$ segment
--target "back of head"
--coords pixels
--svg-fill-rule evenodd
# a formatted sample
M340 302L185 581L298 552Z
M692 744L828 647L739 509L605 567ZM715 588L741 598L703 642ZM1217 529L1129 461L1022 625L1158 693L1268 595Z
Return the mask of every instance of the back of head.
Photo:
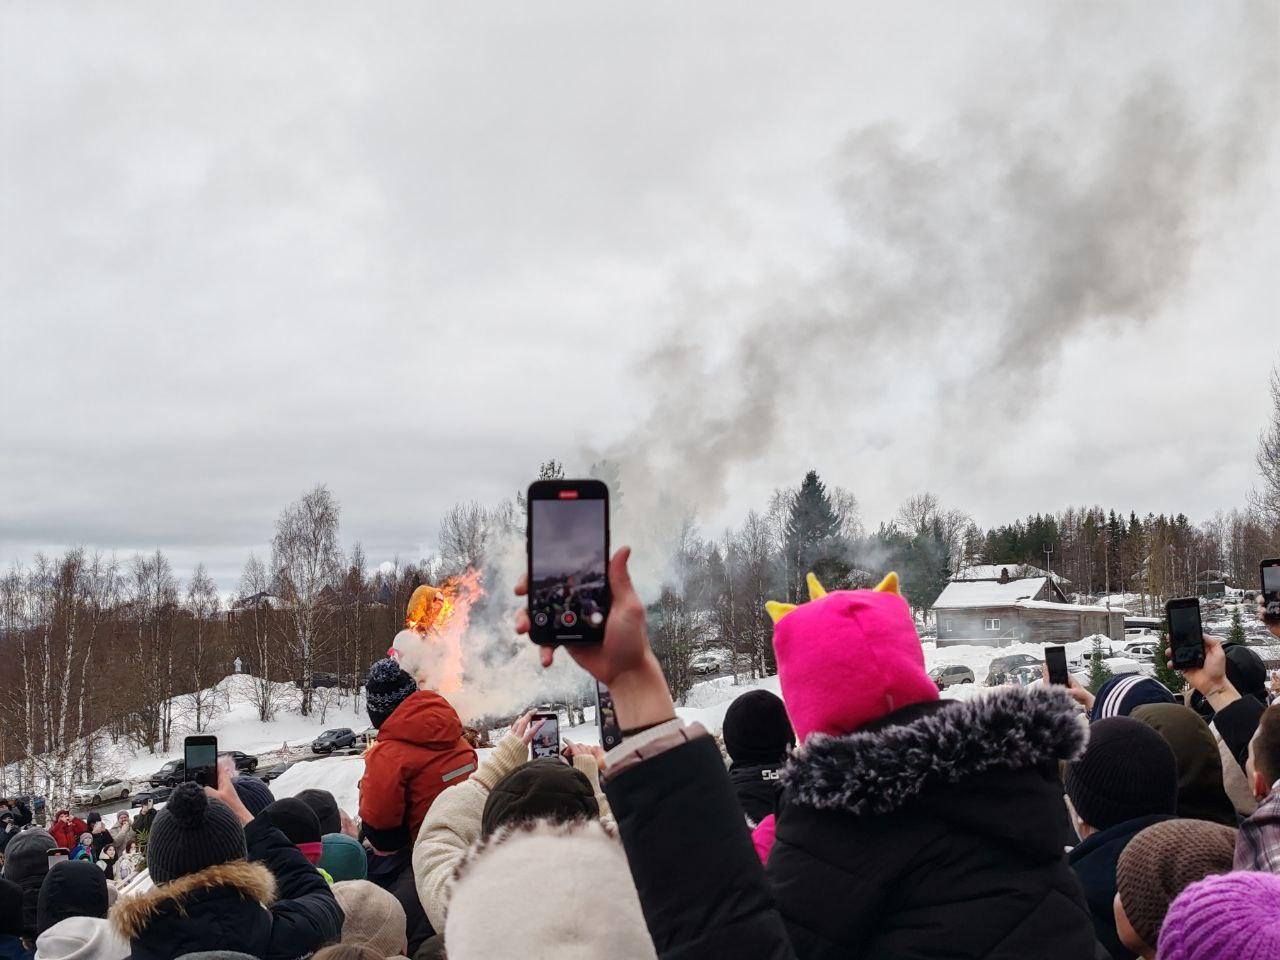
M595 818L599 816L599 806L590 782L583 773L554 758L542 758L522 765L500 780L490 792L483 809L481 827L481 838L487 837L504 825L536 819L544 819L559 823L582 818Z
M336 799L332 793L326 790L313 788L309 788L296 793L295 798L305 803L315 813L320 826L321 834L338 834L341 830L341 817Z
M47 830L39 828L30 828L13 836L5 849L3 873L4 878L21 884L25 880L33 878L43 878L48 869L48 850L56 848L58 844Z
M23 928L23 911L24 895L21 887L11 881L0 878L0 935L21 936Z
M37 933L41 933L62 920L78 916L106 918L109 905L107 882L104 871L88 861L66 862L56 863L48 872L40 888L37 910Z
M364 847L354 838L342 833L331 833L324 836L322 842L322 854L319 865L335 881L363 880L367 877L368 862Z
M1148 946L1155 946L1169 906L1184 889L1207 876L1230 872L1233 864L1236 830L1222 825L1193 819L1175 819L1155 824L1139 832L1125 847L1118 861L1116 885L1124 911L1135 932Z
M1216 741L1206 722L1193 710L1181 704L1158 704L1141 705L1132 712L1132 718L1150 726L1164 739L1174 753L1178 771L1178 793L1177 814L1181 817L1211 821L1230 826L1236 825L1234 808L1224 788L1222 762Z
M923 650L906 602L897 592L897 576L891 573L877 589L826 592L811 574L809 580L811 601L802 605L768 604L768 609L775 622L773 641L782 693L796 736L801 743L814 731L841 736L899 709L917 703L938 700L938 688L925 669Z
M72 916L59 922L41 933L37 939L35 955L43 960L127 960L131 954L131 944L119 934L108 920L96 917Z
M1187 887L1170 906L1160 933L1158 951L1159 960L1267 960L1280 956L1280 877L1269 873L1235 872L1209 877Z
M246 858L247 854L244 831L236 815L221 801L208 797L200 786L192 782L185 782L174 789L164 809L159 811L151 828L147 846L147 863L151 879L159 885L213 866Z
M1171 691L1155 679L1137 674L1124 674L1108 680L1098 689L1093 706L1090 711L1090 720L1095 722L1099 720L1119 716L1129 716L1136 708L1148 704L1173 704L1178 701Z
M313 810L303 801L296 797L288 797L275 801L263 810L262 816L285 835L295 845L306 843L319 843L323 840L319 822Z
M1067 765L1065 780L1066 792L1081 819L1096 830L1103 830L1135 818L1157 814L1172 815L1176 812L1178 780L1176 759L1165 740L1148 725L1128 717L1114 717L1091 724L1089 742L1083 756Z
M781 764L796 740L783 700L767 690L753 690L740 695L731 703L724 716L722 734L726 750L735 763L745 765Z
M597 819L557 825L539 822L503 827L472 851L457 868L445 929L445 941L449 960L484 960L513 956L526 960L651 960L656 957L622 847ZM494 922L494 904L502 904L502 922Z
M366 698L367 710L372 727L380 728L399 705L418 690L416 680L402 669L395 659L389 657L375 662L371 667L366 684Z
M345 916L341 938L342 943L368 947L384 958L403 954L407 948L407 923L405 911L395 895L367 880L351 880L334 883L332 890Z
M256 817L271 804L275 801L275 797L266 783L254 776L237 776L232 780L232 784L240 800L252 815Z
M1280 702L1267 708L1263 713L1250 748L1253 761L1254 768L1263 779L1265 785L1269 787L1280 780Z

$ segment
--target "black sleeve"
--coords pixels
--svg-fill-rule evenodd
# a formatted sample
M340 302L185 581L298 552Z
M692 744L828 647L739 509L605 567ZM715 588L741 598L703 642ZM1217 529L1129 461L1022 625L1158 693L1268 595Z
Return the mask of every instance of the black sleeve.
M1257 698L1251 695L1245 695L1216 713L1213 719L1214 726L1232 754L1243 769L1247 757L1248 745L1257 729L1265 707Z
M760 960L795 960L782 919L771 898L764 873L714 740L702 735L609 778L605 790L621 834L646 921L659 956L666 958L751 957Z
M270 908L273 920L270 944L264 960L287 960L308 954L340 937L344 916L326 880L281 831L260 815L245 827L249 859L263 863L275 876L279 889L279 898Z
M31 824L33 819L33 815L31 807L21 798L15 798L15 806L16 806L14 822L16 826L21 827Z

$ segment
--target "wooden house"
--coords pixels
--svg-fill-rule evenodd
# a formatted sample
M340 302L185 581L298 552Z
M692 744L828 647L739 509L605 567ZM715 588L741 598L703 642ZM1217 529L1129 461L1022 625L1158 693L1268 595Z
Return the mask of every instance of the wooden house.
M1021 642L1048 644L1064 644L1102 633L1117 643L1124 641L1124 620L1127 610L1069 603L1055 581L1047 576L1017 579L957 581L950 582L933 606L937 622L937 645L979 644L999 647Z

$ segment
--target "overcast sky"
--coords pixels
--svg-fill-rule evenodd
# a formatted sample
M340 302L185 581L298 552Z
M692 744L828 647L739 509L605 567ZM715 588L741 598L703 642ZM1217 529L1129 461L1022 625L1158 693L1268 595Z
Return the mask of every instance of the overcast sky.
M929 488L985 525L1083 502L1204 517L1246 501L1269 367L1280 359L1276 4L1154 0L1102 4L1002 2L712 3L173 3L7 0L0 20L0 562L77 543L122 553L164 547L181 573L202 559L226 588L251 550L264 553L279 509L318 481L342 501L344 542L362 541L371 563L430 552L442 512L461 499L493 502L523 487L548 456L578 471L603 454L622 461L635 504L641 487L679 494L713 533L812 467L858 496L869 525L889 516L905 495Z

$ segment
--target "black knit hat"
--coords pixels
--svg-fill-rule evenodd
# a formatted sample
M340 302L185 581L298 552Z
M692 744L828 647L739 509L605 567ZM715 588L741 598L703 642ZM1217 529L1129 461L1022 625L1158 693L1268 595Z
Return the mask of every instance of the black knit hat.
M582 772L554 758L542 758L525 764L510 773L495 785L485 803L482 814L481 835L485 839L501 826L510 823L535 819L549 819L555 822L565 822L576 819L599 816L599 806L589 780Z
M341 832L341 816L334 795L327 790L312 788L301 790L295 795L297 799L303 801L315 814L319 822L322 835L326 835Z
M781 763L795 742L795 736L783 700L768 690L753 690L739 696L730 705L724 716L722 734L726 750L735 763L745 765Z
M21 936L23 928L23 891L21 887L11 881L0 878L0 936Z
M1146 724L1129 717L1112 717L1092 723L1086 751L1080 759L1068 764L1065 779L1066 792L1080 818L1095 829L1103 830L1138 817L1159 814L1174 815L1177 803L1177 763L1171 748L1157 732Z
M164 809L159 811L150 830L147 846L147 862L151 877L156 884L163 884L214 865L245 859L247 855L245 835L238 818L225 804L206 795L202 787L193 782L184 782L174 789Z
M237 776L232 781L232 785L241 801L251 814L255 817L276 800L265 781L253 776Z
M49 870L40 888L37 907L37 932L41 933L62 920L80 916L102 918L107 916L109 904L107 883L104 871L88 861L65 861L56 864Z
M401 703L419 689L414 679L402 669L396 660L388 657L376 662L371 666L366 686L366 701L368 714L372 725L378 729Z
M312 809L303 801L295 796L274 801L262 812L262 816L285 835L291 843L296 845L306 843L320 843L322 839L319 821Z

